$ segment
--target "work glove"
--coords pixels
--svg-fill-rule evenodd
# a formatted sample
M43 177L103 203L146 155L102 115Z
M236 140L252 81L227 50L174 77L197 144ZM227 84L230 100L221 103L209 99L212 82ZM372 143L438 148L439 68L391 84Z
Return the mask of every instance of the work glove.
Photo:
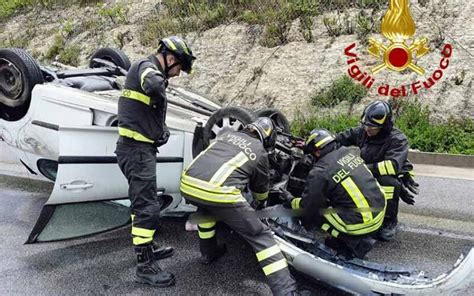
M299 209L300 207L301 198L297 197L294 197L291 193L286 190L282 188L280 188L280 199L284 200L284 202L282 204L283 207L287 209Z
M412 206L415 202L415 200L414 200L416 196L419 192L419 185L413 178L412 174L409 172L405 172L400 178L401 182L401 186L400 197L404 202Z
M401 177L400 179L402 183L408 190L414 194L418 194L419 192L419 184L415 181L411 172L405 172Z
M279 192L279 196L280 200L284 201L285 202L291 202L291 201L294 197L290 192L283 188L279 188L278 190Z
M160 139L156 141L156 146L159 147L167 143L170 136L170 132L166 125L163 128L163 133Z
M406 203L410 205L414 205L415 201L414 199L416 195L414 194L410 191L402 184L400 192L400 199L401 199Z

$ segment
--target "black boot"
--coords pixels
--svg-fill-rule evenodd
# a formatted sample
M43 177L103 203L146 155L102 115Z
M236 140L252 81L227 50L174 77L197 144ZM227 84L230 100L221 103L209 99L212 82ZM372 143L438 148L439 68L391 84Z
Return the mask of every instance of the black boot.
M210 250L206 250L205 252L201 252L201 256L200 261L203 264L207 265L211 263L226 253L226 245L224 244L220 244Z
M137 255L137 264L136 277L138 282L147 284L158 287L167 287L172 285L175 283L175 279L174 275L166 271L162 271L155 259L154 260L153 248L151 244L144 246L136 246L135 251Z
M353 252L357 258L361 259L365 259L366 254L372 250L376 242L376 240L371 237L365 237L361 239L360 240L354 249Z
M355 256L351 249L342 241L340 239L333 237L327 237L325 240L325 245L335 251L339 256L343 256L348 259L351 259Z
M397 224L395 223L386 223L388 224L384 224L380 230L377 233L375 237L376 239L387 242L392 240L395 236L397 232Z
M153 256L155 260L159 260L164 259L170 257L174 255L174 248L170 247L158 247L158 245L157 243L153 241L152 244L152 246Z

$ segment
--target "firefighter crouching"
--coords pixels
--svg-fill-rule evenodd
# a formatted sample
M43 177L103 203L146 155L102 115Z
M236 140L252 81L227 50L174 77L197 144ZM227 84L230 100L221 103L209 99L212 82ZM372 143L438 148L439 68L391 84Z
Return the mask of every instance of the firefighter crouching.
M413 166L407 159L409 146L407 138L401 131L394 127L392 120L392 111L390 106L387 102L381 101L375 101L367 105L361 117L361 126L349 129L338 134L336 138L339 143L344 146L349 146L354 145L360 148L360 156L366 162L368 167L384 190L387 198L387 206L386 215L382 227L375 237L383 241L388 241L394 238L398 221L399 198L408 204L413 205L416 194L418 194L418 184L414 181L412 172Z
M356 257L362 258L372 249L375 241L369 236L380 228L383 222L386 206L386 202L383 191L361 158L351 153L350 149L345 147L339 147L334 135L325 129L314 129L306 140L305 152L312 155L315 159L315 164L308 175L302 197L293 198L287 191L282 191L287 200L284 207L303 210L305 226L317 226L331 235L325 240L326 245L334 249L340 254L350 258Z
M256 200L263 201L267 198L269 187L269 163L267 151L274 148L276 135L270 118L263 117L246 126L243 131L230 132L220 136L195 158L182 174L180 190L185 200L199 207L198 211L207 217L207 221L198 222L198 228L201 256L201 263L208 264L224 254L226 250L225 244L217 245L216 232L216 220L218 219L226 224L240 235L251 245L264 272L274 295L298 295L295 282L290 273L285 259L278 245L273 238L271 230L257 218L248 218L248 214L255 211L244 197L242 192L248 186Z

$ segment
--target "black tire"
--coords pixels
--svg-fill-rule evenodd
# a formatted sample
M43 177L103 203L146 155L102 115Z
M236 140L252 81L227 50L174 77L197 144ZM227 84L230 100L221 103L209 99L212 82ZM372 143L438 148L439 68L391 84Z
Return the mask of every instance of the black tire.
M257 118L253 112L242 107L233 106L229 106L218 110L211 115L208 120L203 130L203 148L207 147L212 140L217 139L215 138L223 132L231 130L241 130L247 124L253 121ZM199 153L201 149L196 149L195 156Z
M91 56L89 64L89 68L100 68L101 64L95 62L92 60L96 58L103 59L109 61L122 68L128 71L131 65L131 63L128 57L122 50L115 48L100 48Z
M286 117L282 112L275 108L263 108L259 110L256 113L258 117L269 117L274 123L277 127L281 128L283 132L288 133L292 132L291 131L289 122Z
M43 76L39 66L31 55L22 49L13 48L11 49L0 49L0 117L5 120L10 121L15 121L21 119L27 112L30 105L32 90L36 84L40 84L44 82Z

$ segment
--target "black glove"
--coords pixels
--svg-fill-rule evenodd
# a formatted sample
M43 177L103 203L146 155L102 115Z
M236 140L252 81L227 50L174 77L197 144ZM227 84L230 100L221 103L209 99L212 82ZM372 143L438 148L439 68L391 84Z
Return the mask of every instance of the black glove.
M414 200L416 196L419 192L419 184L415 181L410 173L411 172L405 172L400 178L401 182L401 186L400 197L404 202L412 206L415 202L415 200Z
M290 192L285 189L281 188L279 188L279 196L280 200L284 201L285 202L291 201L294 197Z
M160 139L155 143L157 147L159 147L167 143L170 136L170 132L168 128L165 125L163 128L163 133Z
M403 185L408 190L412 193L416 195L419 193L419 185L413 178L412 174L409 173L411 172L405 172L400 178Z
M410 205L414 205L415 201L414 199L416 195L414 194L409 190L402 184L400 192L400 199L401 199L406 203Z

